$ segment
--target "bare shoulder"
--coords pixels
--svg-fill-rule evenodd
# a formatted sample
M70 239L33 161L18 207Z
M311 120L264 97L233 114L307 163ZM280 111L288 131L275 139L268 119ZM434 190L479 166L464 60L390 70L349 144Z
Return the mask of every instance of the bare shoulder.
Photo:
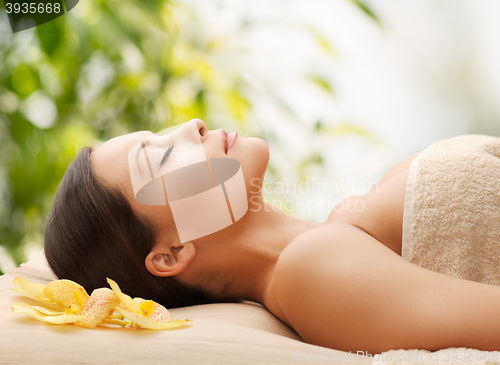
M344 223L333 223L307 232L294 240L282 253L276 265L274 283L279 303L293 327L306 342L345 351L362 351L374 354L393 349L408 349L417 348L431 350L462 346L486 350L497 345L500 340L500 331L490 324L500 321L500 314L490 308L500 305L500 288L436 273L410 263L360 229Z

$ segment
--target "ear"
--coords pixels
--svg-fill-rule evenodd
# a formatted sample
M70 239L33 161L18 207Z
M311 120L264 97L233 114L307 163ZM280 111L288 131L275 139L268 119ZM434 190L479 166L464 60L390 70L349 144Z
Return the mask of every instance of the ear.
M145 265L149 272L156 276L173 276L178 274L185 270L196 255L196 248L192 242L186 242L174 246L158 244L148 255L145 260Z

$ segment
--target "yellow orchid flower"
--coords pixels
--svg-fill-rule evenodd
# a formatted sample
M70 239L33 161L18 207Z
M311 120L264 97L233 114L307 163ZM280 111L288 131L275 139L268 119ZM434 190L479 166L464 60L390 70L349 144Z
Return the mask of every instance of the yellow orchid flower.
M93 328L100 324L117 324L123 327L128 326L136 328L164 329L180 327L191 320L181 320L173 321L167 309L154 301L140 298L133 298L121 292L116 282L108 278L113 290L107 288L95 289L90 296L81 285L70 280L63 279L50 282L46 285L35 283L21 277L16 277L13 283L17 286L13 290L27 297L41 302L50 308L39 306L32 306L25 303L13 303L12 308L13 312L26 314L38 320L54 324L72 323L80 327Z
M107 280L112 290L121 301L121 305L116 307L115 310L125 318L132 322L131 327L142 327L157 330L169 329L179 327L191 321L192 320L173 320L167 309L163 306L151 300L145 300L137 297L133 299L129 296L123 293L116 282L111 279L107 278Z
M36 319L55 324L73 323L81 327L89 328L93 328L110 317L116 306L120 304L120 300L116 296L113 291L108 288L95 289L90 297L82 286L70 280L63 279L50 282L46 285L34 283L22 277L16 277L14 284L18 287L12 290L48 305L52 306L52 308L33 306L23 303L14 303L11 308L14 312L27 314Z

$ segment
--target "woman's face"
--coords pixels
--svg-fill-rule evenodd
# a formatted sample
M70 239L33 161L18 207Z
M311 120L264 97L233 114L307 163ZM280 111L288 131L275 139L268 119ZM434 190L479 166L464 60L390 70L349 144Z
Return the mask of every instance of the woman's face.
M147 205L139 203L136 199L132 185L129 164L129 152L139 148L144 139L154 145L154 149L162 156L163 154L162 147L166 151L171 144L171 139L161 136L149 131L139 131L110 139L91 152L91 160L94 171L99 180L118 188L126 195L135 212L154 222L157 227L164 228L166 232L171 232L173 225L173 218L170 209L164 205ZM179 156L163 164L162 170L171 162L175 164L179 159L190 159L189 153L196 158L195 153L190 151L189 146L200 141L206 158L229 158L237 160L240 164L243 172L248 198L259 189L255 189L255 178L262 178L266 170L269 158L269 152L267 144L259 138L237 136L230 148L226 151L224 132L220 129L209 131L203 121L199 119L193 119L182 126L183 132L175 131L175 142L172 152L176 149ZM183 147L185 152L179 154ZM140 163L137 168L142 168Z

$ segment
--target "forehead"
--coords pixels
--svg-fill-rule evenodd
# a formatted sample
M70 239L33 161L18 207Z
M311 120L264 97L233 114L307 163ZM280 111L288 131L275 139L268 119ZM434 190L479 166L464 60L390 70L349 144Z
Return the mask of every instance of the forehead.
M135 144L145 138L154 134L153 132L147 131L139 131L119 136L112 138L102 144L94 150L94 152L100 150L107 150L114 149L112 150L131 148Z
M127 157L129 149L138 142L154 133L147 131L139 131L112 138L93 150L91 154L91 161L95 175L112 185L119 185L123 180L124 174L128 172L126 168L128 163Z

